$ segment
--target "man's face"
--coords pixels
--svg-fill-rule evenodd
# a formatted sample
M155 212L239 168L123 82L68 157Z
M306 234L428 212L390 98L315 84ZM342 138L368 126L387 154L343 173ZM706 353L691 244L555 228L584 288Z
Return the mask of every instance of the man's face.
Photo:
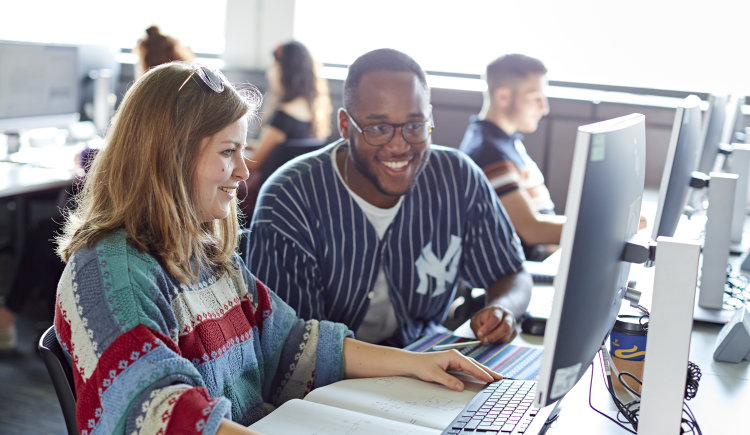
M537 129L540 120L549 113L549 108L548 101L545 94L546 82L546 76L534 74L527 77L520 81L515 89L511 89L508 101L503 112L506 119L518 131L525 134L532 133Z
M382 206L388 206L409 190L416 176L427 160L430 148L428 139L419 143L410 143L405 140L400 127L396 129L390 141L380 146L374 146L366 142L364 136L351 123L343 111L339 116L340 130L345 138L349 139L353 165L357 172L356 185L349 186L370 203ZM399 124L412 122L431 121L431 109L426 89L422 86L416 76L410 72L374 71L364 75L358 85L350 115L362 129L378 124Z

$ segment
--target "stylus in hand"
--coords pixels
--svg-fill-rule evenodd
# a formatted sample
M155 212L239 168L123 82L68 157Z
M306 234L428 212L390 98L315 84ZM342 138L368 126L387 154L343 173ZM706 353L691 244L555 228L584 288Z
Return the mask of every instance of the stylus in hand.
M440 345L433 346L432 350L444 350L449 349L460 348L470 346L478 345L482 344L481 341L476 340L472 341L457 342L448 344Z

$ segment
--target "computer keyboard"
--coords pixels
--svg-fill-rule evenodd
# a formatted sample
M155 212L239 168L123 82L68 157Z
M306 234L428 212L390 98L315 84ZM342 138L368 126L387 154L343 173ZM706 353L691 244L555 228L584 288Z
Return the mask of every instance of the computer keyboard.
M474 434L524 434L533 418L538 414L538 409L532 406L536 381L530 380L503 379L489 384L476 394L463 410L442 433L448 435L469 433Z
M532 278L534 284L552 284L554 281L555 275L553 274L541 273L532 272L531 274Z

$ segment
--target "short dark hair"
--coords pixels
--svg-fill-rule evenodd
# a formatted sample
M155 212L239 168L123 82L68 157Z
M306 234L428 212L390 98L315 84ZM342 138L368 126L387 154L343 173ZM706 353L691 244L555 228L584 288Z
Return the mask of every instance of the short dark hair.
M538 59L522 54L515 53L502 56L493 61L487 66L486 73L486 78L490 93L501 86L511 86L522 79L532 74L543 75L547 74L547 69L543 63Z
M369 72L380 71L413 72L426 91L428 88L424 71L414 59L407 55L399 51L385 48L373 50L359 57L350 65L347 77L344 83L343 106L349 110L354 110L353 106L356 100L355 95L356 90L363 76Z

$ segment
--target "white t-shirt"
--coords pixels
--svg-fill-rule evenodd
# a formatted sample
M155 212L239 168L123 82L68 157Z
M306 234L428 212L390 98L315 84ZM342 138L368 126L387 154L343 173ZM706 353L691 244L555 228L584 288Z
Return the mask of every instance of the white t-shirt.
M398 330L398 324L388 291L388 287L384 271L381 265L372 289L368 294L370 301L369 307L361 325L355 332L356 338L365 342L378 343L392 336ZM398 212L403 201L403 195L393 207L385 209L374 206L355 193L350 189L343 176L339 173L351 196L360 207L375 230L380 240ZM335 162L336 149L333 149L333 161ZM335 165L337 172L339 166Z

